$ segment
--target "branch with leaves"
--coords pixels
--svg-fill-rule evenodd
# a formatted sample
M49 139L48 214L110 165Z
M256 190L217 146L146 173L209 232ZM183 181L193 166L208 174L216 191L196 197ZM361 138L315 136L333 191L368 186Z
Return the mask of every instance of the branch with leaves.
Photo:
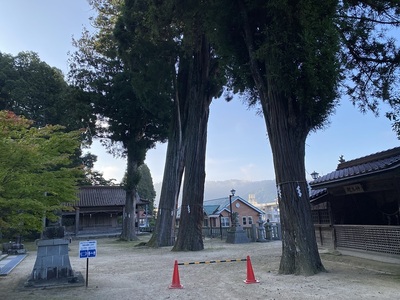
M0 229L3 234L24 234L41 230L43 216L54 220L61 209L65 209L64 204L76 200L76 179L83 174L81 168L73 167L71 159L80 145L80 131L65 132L63 126L47 126L39 128L32 127L32 122L9 111L0 111Z

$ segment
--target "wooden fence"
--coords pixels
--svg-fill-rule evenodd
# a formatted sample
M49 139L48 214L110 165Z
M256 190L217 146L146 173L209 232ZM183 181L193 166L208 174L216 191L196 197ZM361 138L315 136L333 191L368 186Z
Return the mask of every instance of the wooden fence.
M225 227L221 228L215 227L212 228L208 227L203 227L202 231L204 237L218 238L225 239L227 238L227 232L229 229L229 227ZM281 240L281 232L280 223L275 224L271 224L265 227L264 238L268 240ZM258 232L257 228L255 224L251 227L242 227L247 232L247 236L252 240L258 240Z

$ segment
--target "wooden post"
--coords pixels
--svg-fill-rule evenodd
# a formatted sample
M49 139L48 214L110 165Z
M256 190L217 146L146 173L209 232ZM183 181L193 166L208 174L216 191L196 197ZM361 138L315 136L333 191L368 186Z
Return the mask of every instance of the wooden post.
M220 214L219 217L219 225L220 229L221 241L223 238L223 234L222 223L222 219L221 221L222 217L222 214Z
M89 262L89 258L87 258L86 265L86 289L88 286L88 276Z
M80 211L79 207L75 207L75 236L77 236L79 232L79 227L80 217L79 215Z

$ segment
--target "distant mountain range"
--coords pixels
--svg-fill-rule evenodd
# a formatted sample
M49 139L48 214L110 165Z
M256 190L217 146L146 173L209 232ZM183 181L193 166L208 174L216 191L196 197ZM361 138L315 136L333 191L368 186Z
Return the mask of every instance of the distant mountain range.
M255 200L259 203L265 203L274 202L277 196L277 192L275 180L250 181L240 180L233 180L217 181L206 181L205 187L205 191L204 200L209 200L219 198L226 197L230 195L232 189L235 189L236 191L235 195L239 196L247 201L250 193L255 195ZM158 205L161 189L161 183L155 183L154 187L156 191L156 200L155 202L158 207Z

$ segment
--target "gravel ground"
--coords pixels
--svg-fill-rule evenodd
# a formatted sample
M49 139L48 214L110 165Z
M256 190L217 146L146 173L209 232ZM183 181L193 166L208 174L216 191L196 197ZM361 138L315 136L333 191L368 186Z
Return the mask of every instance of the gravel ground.
M27 258L7 276L0 277L0 299L81 299L86 300L119 299L227 299L345 299L398 299L400 291L400 265L379 262L342 255L337 255L324 251L320 253L327 272L308 277L289 275L278 275L278 270L281 252L281 241L275 241L266 243L228 244L218 239L205 239L205 250L196 252L172 252L170 246L157 249L136 246L137 242L124 243L113 239L97 239L97 257L89 259L89 275L88 286L61 288L27 288L22 285L31 273L36 259L36 251L31 249ZM188 262L246 258L248 255L251 259L251 264L255 277L260 283L248 284L243 283L247 279L247 262L234 262L188 265L179 265L177 269L183 289L168 289L173 282L174 264L176 259L179 263ZM73 270L86 276L86 260L78 257L79 241L73 241L70 245L70 259ZM146 241L149 237L141 237L142 241Z

